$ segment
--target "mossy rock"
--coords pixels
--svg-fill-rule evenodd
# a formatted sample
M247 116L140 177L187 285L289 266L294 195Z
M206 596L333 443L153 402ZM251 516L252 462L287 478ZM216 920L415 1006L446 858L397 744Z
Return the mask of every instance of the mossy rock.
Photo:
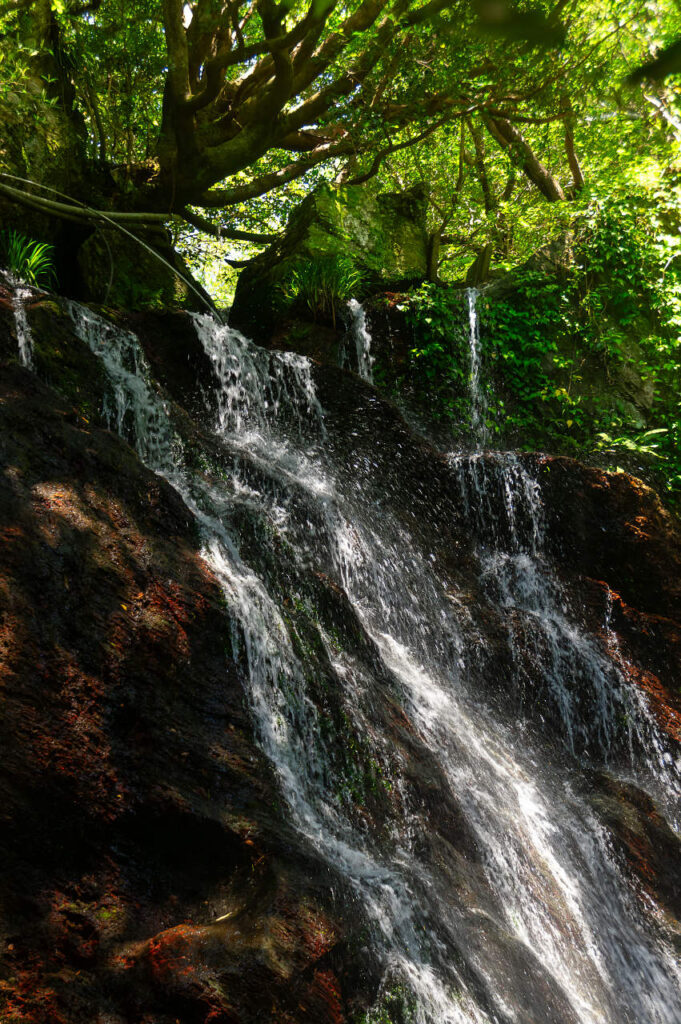
M26 89L6 93L0 97L0 122L3 126L0 141L0 169L3 173L44 184L67 195L80 195L84 189L84 143L74 118L58 106L49 103L33 83L29 82ZM0 197L0 226L17 230L30 237L49 242L55 242L63 226L62 222L19 204L4 197ZM24 187L23 181L5 181L20 189Z
M334 187L324 183L292 211L283 238L250 262L240 276L230 318L232 324L258 340L269 339L276 328L292 313L293 302L286 292L285 284L293 268L309 262L337 258L352 261L361 278L361 290L366 294L382 289L404 287L424 279L427 274L426 200L420 188L400 194L384 194L363 186Z
M80 246L77 256L81 289L79 297L85 301L131 311L187 309L205 312L206 304L200 300L202 294L208 304L211 300L193 278L182 258L174 251L165 230L144 233L141 242L114 229L98 229Z

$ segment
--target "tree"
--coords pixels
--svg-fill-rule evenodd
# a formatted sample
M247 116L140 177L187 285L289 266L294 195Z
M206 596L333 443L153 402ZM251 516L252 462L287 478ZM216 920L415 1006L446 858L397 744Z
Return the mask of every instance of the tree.
M649 4L608 0L541 0L527 5L479 0L201 0L0 0L4 51L27 63L26 81L41 81L47 101L60 107L80 131L87 173L78 200L104 208L115 222L130 225L161 223L178 216L197 229L247 241L266 242L271 234L243 221L244 204L306 179L320 168L331 167L339 180L361 182L398 166L401 156L440 144L440 169L461 199L465 178L476 177L487 217L497 217L505 193L520 174L550 202L562 202L584 183L575 139L587 105L603 104L599 92L615 67L620 80L644 56L661 17L671 17L661 1L656 22ZM0 183L4 194L38 206L50 215L91 223L95 215L60 197L23 196L21 183ZM558 151L569 172L550 166ZM451 216L442 214L440 235L446 236Z

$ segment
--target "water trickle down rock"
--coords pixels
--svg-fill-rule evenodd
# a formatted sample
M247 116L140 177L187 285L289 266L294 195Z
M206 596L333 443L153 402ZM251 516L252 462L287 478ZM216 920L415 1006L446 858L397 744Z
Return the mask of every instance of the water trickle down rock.
M655 920L608 844L605 805L584 796L582 781L595 769L675 801L673 747L660 730L655 737L666 757L661 767L635 744L621 753L590 720L590 708L544 717L541 699L522 722L508 692L527 670L526 683L550 694L554 675L562 688L581 657L600 667L612 637L598 647L604 604L594 625L582 598L601 588L553 567L536 461L487 454L447 461L408 433L398 415L345 373L263 353L228 329L199 318L194 322L216 375L206 423L193 429L156 387L135 338L121 332L101 343L111 328L75 311L80 336L107 361L116 404L109 413L155 470L162 502L172 493L160 477L171 479L201 535L204 555L222 587L232 624L228 641L261 748L274 769L296 860L322 867L347 916L356 918L388 992L400 986L418 1024L506 1024L520 1020L546 1024L617 1024L626 1019L673 1024L681 1011L681 988L665 922ZM349 950L330 937L318 948L336 948L330 960L313 961L311 989L292 971L289 993L276 970L268 975L245 955L242 936L270 926L261 905L246 902L236 874L222 897L236 925L188 922L166 911L163 931L145 941L116 947L132 973L118 981L115 998L153 1015L160 999L188 1000L193 1012L224 1019L252 1020L348 1019L372 989ZM581 723L585 717L589 751L570 753L565 720ZM257 798L250 806L253 834L277 846ZM634 701L623 735L656 728ZM293 900L279 928L299 928L304 909ZM533 563L547 573L549 580L530 588L526 571ZM561 656L544 658L541 638L555 636ZM316 936L342 931L331 915ZM625 841L610 797L606 816ZM644 800L640 800L640 828L647 828ZM293 945L286 955L304 966ZM654 621L643 614L642 632Z
M488 435L485 421L487 409L487 402L481 383L480 327L477 306L479 291L475 288L468 288L466 292L468 305L469 323L470 372L469 381L471 427L476 447L483 447Z
M349 333L355 345L356 369L360 377L368 382L373 384L373 359L371 355L371 335L368 328L366 313L361 303L354 298L348 301L348 308L350 312L351 321Z
M29 370L34 368L32 332L27 319L25 304L32 296L31 291L16 281L10 281L13 293L11 300L14 316L20 363Z

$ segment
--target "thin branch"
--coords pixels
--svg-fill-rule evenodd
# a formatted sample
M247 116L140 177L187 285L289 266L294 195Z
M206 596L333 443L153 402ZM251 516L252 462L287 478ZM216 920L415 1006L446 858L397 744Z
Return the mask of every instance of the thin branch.
M84 222L101 219L105 219L117 224L163 225L173 218L169 214L104 211L92 208L84 204L66 204L52 200L0 183L0 191L15 201L57 217ZM26 179L0 172L0 177L9 178L29 184L34 184Z
M389 155L393 153L410 147L418 143L430 135L452 118L448 117L442 119L434 124L429 126L419 134L409 139L397 144L391 144L378 152L375 156L371 166L367 172L354 178L347 182L348 185L355 185L364 183L372 178L378 171L384 159Z
M278 240L281 236L276 233L269 233L253 232L216 225L207 219L184 208L179 215L187 222L202 232L218 239L245 241L263 244L269 244Z
M300 160L291 163L278 171L263 175L244 185L235 186L229 189L217 189L206 192L193 203L204 208L216 208L235 204L258 197L302 176L314 166L335 156L346 156L352 152L352 147L345 141L341 144L332 144L310 154Z

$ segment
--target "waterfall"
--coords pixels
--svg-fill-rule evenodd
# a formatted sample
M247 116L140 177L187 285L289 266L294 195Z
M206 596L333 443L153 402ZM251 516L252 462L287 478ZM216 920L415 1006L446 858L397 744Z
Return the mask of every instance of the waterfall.
M475 441L478 446L482 446L487 438L487 430L485 420L487 409L487 400L480 381L481 367L480 338L480 325L477 304L480 293L477 288L468 288L466 292L469 318L469 334L470 368L469 384L471 425Z
M594 754L607 762L618 753L626 754L632 771L645 771L650 780L665 780L659 797L666 801L671 814L680 797L678 768L661 742L655 720L639 690L628 683L623 660L611 633L605 643L587 633L579 624L578 609L571 607L570 595L562 589L547 553L546 528L539 484L513 451L449 457L459 482L462 502L471 531L477 539L481 580L492 601L505 610L509 644L515 663L514 684L518 715L540 699L548 713L554 717L572 754ZM604 623L607 636L612 598L608 590L604 595Z
M105 366L112 390L105 409L111 425L134 444L145 463L175 486L197 519L205 556L221 583L233 618L233 642L244 653L246 694L259 740L277 772L283 796L299 836L351 887L369 925L371 946L384 971L385 987L402 986L415 1024L677 1024L681 1017L681 974L662 921L646 916L575 776L581 758L606 761L617 745L615 723L621 705L628 715L626 776L678 801L678 770L640 700L634 699L608 650L586 635L550 569L538 484L516 456L451 456L452 501L459 504L475 536L482 604L475 607L433 553L428 530L400 494L393 449L382 451L379 439L366 459L355 447L356 432L330 425L317 396L311 365L302 357L265 352L208 317L194 316L197 334L215 372L215 393L207 403L205 429L223 453L222 471L209 476L191 469L171 407L155 384L137 337L72 304L75 330ZM365 636L366 652L344 649L320 621L319 629L333 699L340 701L350 734L371 745L371 760L392 796L381 828L359 814L355 799L342 786L327 721L285 611L296 593L281 593L239 531L244 518L279 538L290 580L318 574L335 581ZM565 750L556 757L554 739L490 698L483 685L524 693L533 683L519 649L521 635L529 641L542 687L564 729ZM411 739L440 778L436 808L428 808L386 723L403 714ZM486 622L492 613L509 626L503 643L509 679L485 679ZM470 295L473 424L483 424L475 295ZM436 829L470 835L468 859L457 859ZM577 674L590 702L585 722L571 695ZM394 481L395 493L381 493L379 468Z
M366 314L362 304L353 298L347 304L350 312L351 320L350 332L355 344L357 372L366 381L373 382L373 368L374 359L370 356L371 338L367 325Z
M33 350L33 339L26 313L25 302L32 297L30 290L22 286L17 282L11 282L13 286L12 306L14 314L20 361L23 366L32 370L34 365Z

